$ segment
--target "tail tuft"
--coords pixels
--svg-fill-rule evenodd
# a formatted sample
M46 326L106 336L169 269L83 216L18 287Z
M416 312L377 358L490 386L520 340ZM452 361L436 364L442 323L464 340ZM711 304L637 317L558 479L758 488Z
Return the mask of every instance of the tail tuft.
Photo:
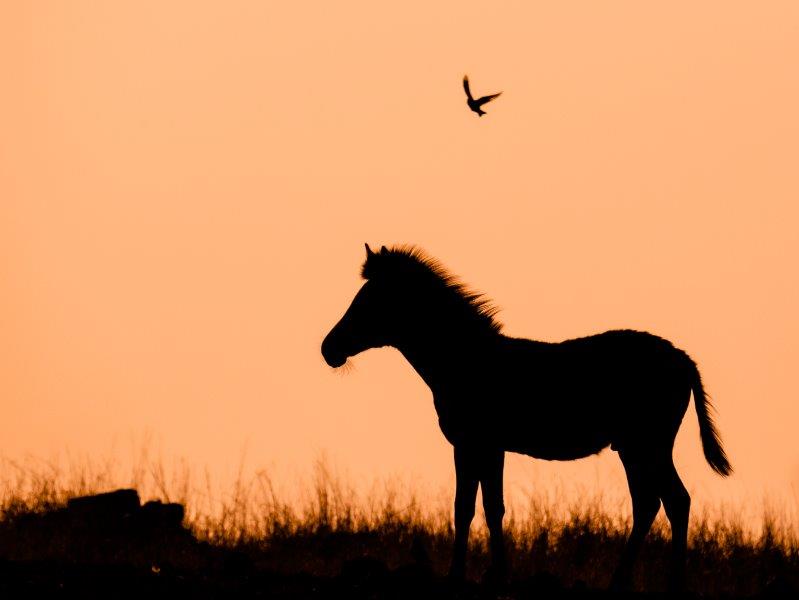
M692 390L699 423L701 441L705 458L713 470L720 475L725 477L730 475L733 471L722 445L720 436L716 428L712 414L714 408L704 390L700 375L695 363L690 360L693 373Z

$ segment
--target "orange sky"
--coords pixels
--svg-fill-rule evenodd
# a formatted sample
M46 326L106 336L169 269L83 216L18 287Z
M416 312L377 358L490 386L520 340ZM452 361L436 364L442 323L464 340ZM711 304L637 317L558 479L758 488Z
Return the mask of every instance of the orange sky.
M429 391L395 350L371 351L356 359L356 371L343 378L324 365L318 345L357 292L364 244L416 243L497 302L507 333L553 341L626 326L666 336L696 359L719 412L718 423L737 474L727 482L713 475L701 456L693 407L678 438L677 461L695 500L759 498L764 491L798 497L799 453L796 438L799 343L799 235L799 6L796 2L688 2L426 3L192 2L68 2L8 3L0 11L0 330L0 449L6 457L69 451L103 454L149 434L162 450L223 474L236 468L245 446L250 465L305 470L321 450L359 482L394 473L432 487L447 486L452 478L451 451L439 432ZM547 486L554 476L592 491L624 484L619 460L608 450L597 458L556 466L521 458L510 459L507 486L517 489ZM467 110L460 80L466 72L476 94L505 91L481 120Z

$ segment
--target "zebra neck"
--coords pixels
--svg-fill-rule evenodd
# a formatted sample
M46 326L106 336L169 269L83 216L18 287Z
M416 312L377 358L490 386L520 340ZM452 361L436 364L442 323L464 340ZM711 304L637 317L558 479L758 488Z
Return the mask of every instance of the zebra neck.
M427 339L416 342L408 342L400 343L395 346L403 355L434 393L443 387L450 386L453 380L459 379L465 369L470 369L469 365L479 363L479 358L485 351L486 343L492 341L485 338L479 339L474 339L462 336L451 338Z

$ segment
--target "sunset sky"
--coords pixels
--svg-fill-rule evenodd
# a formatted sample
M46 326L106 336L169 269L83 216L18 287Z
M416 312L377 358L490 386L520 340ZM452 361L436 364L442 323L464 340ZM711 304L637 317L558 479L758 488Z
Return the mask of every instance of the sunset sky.
M416 243L500 306L508 334L553 341L619 328L643 329L667 338L696 359L719 414L717 422L736 473L726 481L712 474L701 453L693 405L678 437L676 461L697 506L709 501L749 502L767 495L799 499L799 268L799 5L795 2L402 2L6 2L0 10L0 341L0 453L6 457L126 453L146 437L167 457L179 456L224 478L237 469L244 452L249 467L272 469L282 477L304 472L322 452L357 484L394 476L426 489L449 488L453 477L451 450L439 431L430 392L396 350L372 350L354 359L355 371L343 376L324 365L319 344L357 292L364 245ZM608 449L598 457L558 465L511 456L506 487L509 492L556 486L624 493L622 465ZM467 109L460 78L467 72L475 95L503 91L481 119Z

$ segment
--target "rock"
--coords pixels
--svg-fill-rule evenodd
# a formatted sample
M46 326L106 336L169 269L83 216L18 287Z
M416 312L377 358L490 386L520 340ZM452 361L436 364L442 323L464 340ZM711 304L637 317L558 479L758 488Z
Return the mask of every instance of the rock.
M151 530L170 531L181 530L185 513L183 505L176 503L163 503L160 501L149 501L142 506L139 512L139 523L141 527Z
M121 489L111 492L73 498L67 501L67 513L74 518L83 519L90 518L96 521L118 520L129 517L140 509L140 500L137 491L133 489Z

